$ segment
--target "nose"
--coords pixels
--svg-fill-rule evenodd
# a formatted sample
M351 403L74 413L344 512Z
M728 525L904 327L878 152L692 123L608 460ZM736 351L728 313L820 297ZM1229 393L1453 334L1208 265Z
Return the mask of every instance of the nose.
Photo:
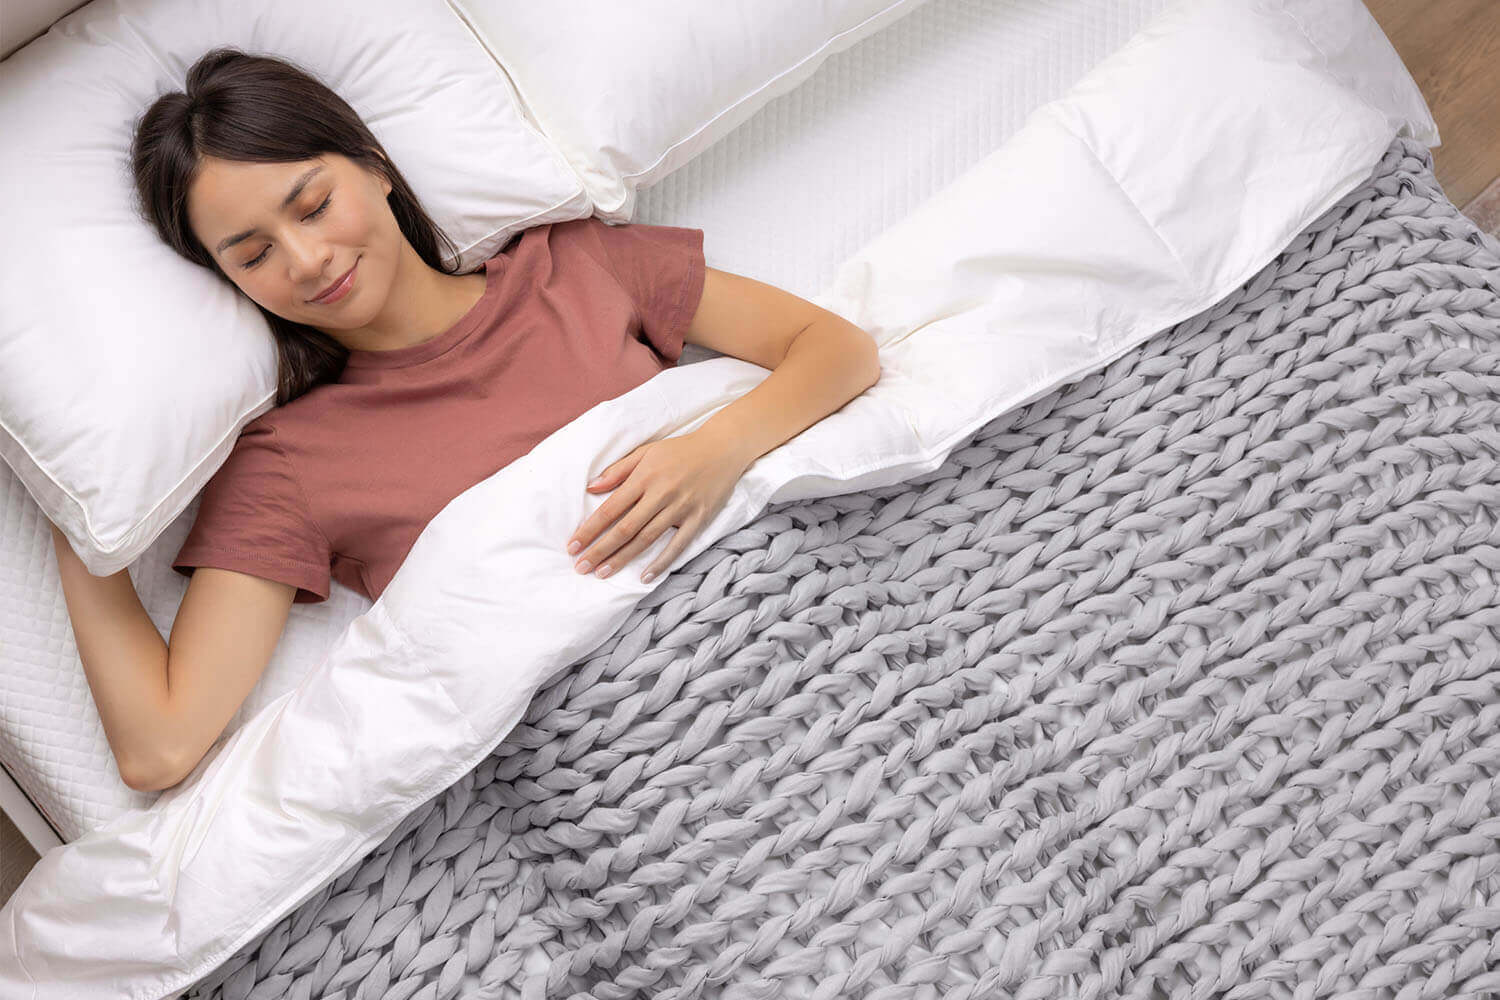
M327 243L309 233L284 238L283 247L288 263L288 279L304 293L302 297L307 300L316 295L339 275L334 274L333 250Z

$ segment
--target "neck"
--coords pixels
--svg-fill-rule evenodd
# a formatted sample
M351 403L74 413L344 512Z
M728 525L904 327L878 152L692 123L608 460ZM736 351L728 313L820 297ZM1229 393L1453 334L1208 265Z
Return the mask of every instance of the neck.
M406 244L382 310L370 323L358 329L325 331L350 350L377 351L394 350L417 345L433 338L450 328L477 302L484 289L485 277L483 272L461 275L446 274L429 266Z

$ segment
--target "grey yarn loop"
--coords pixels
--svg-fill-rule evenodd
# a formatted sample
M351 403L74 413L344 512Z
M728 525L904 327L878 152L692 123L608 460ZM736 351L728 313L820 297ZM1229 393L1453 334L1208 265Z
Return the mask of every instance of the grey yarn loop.
M1428 149L1398 136L1372 174L1231 295L1110 364L984 426L934 471L894 487L774 506L666 578L604 645L537 694L524 719L480 766L410 815L385 842L194 987L192 1000L482 1000L1046 998L1424 998L1500 996L1500 246L1454 209L1435 181Z

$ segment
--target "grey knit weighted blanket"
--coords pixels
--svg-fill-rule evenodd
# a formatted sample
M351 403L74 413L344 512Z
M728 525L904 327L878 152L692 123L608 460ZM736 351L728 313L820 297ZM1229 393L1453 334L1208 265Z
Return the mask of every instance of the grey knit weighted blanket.
M669 576L604 645L538 693L524 721L472 772L409 816L387 841L193 988L192 999L808 998L1474 997L1500 994L1500 249L1455 209L1435 182L1427 149L1400 137L1371 176L1238 290L1107 367L986 424L938 470L894 487L773 507Z

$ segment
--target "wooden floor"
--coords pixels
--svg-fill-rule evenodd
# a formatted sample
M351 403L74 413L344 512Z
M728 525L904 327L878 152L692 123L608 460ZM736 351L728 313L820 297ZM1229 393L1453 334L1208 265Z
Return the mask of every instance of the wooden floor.
M1449 200L1489 231L1500 235L1500 104L1500 0L1365 0L1367 6L1415 79L1437 123L1441 144L1432 150L1437 178Z

